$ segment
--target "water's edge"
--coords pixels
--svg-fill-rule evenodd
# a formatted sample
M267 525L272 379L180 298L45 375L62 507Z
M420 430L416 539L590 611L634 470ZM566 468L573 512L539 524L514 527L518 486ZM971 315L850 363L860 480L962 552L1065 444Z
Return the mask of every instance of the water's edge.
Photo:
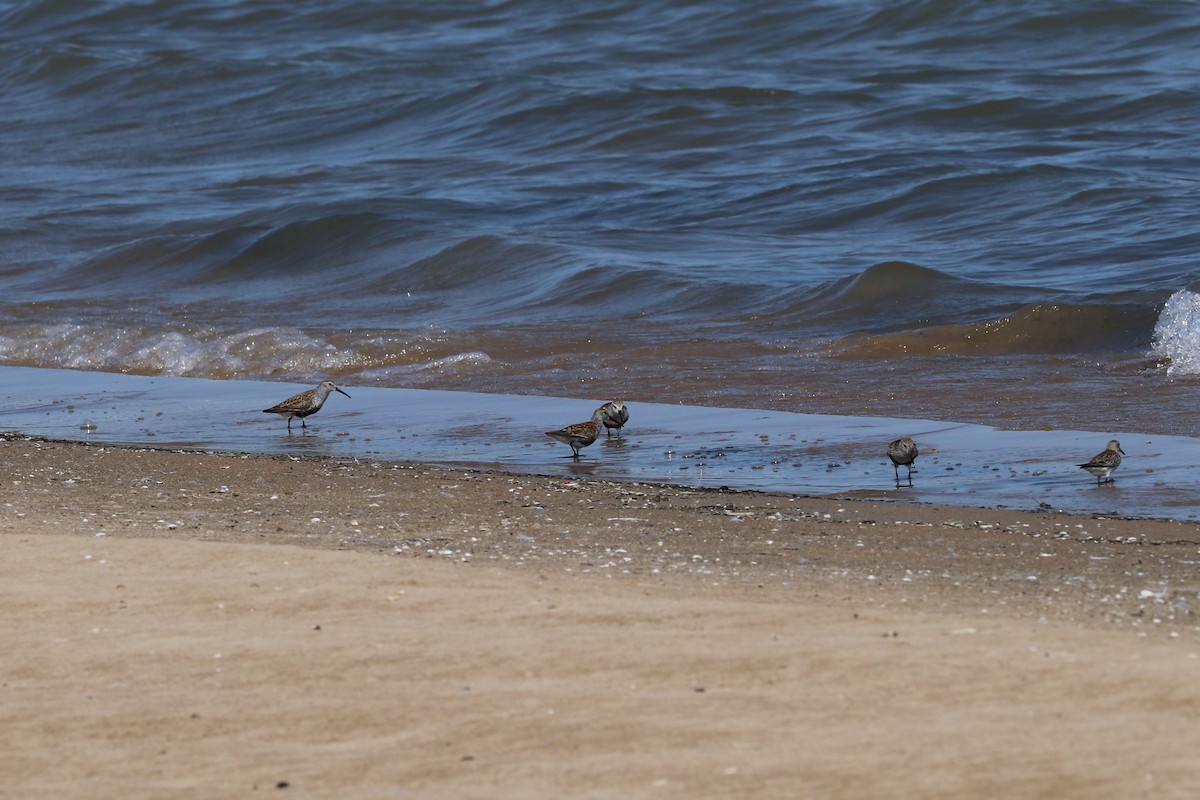
M587 418L602 400L502 395L452 391L347 387L353 398L334 394L304 430L296 420L290 435L283 420L260 410L308 387L257 381L232 381L0 367L5 389L0 431L53 440L136 447L410 462L513 473L651 482L683 487L770 491L799 495L931 503L966 507L1064 511L1074 513L1195 520L1200 515L1199 440L1190 437L1142 435L1134 432L1016 431L933 420L841 416L645 403L626 397L632 416L621 437L602 437L574 461L568 448L543 433ZM921 450L912 487L896 487L893 468L884 455L888 441L902 435L914 436ZM1077 466L1102 448L1109 438L1119 438L1127 455L1112 484L1100 486Z

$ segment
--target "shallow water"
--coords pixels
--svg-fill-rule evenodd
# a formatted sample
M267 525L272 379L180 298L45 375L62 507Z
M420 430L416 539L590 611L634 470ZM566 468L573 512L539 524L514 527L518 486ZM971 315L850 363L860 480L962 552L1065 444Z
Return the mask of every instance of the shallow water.
M446 391L347 387L352 399L334 394L304 430L296 420L290 434L283 419L260 410L306 387L280 383L108 375L59 370L4 368L0 372L5 391L0 430L65 440L281 455L412 461L539 474L657 482L696 487L724 487L875 500L942 503L982 508L1052 509L1080 513L1196 519L1200 511L1200 441L1192 438L1117 432L1127 455L1113 483L1097 486L1094 478L1075 467L1103 448L1111 434L1080 431L1005 431L985 426L914 419L836 416L645 403L630 398L631 419L622 436L597 440L576 462L567 447L545 436L544 431L588 418L599 401ZM896 487L893 468L883 454L888 441L901 435L913 435L921 450L912 487Z

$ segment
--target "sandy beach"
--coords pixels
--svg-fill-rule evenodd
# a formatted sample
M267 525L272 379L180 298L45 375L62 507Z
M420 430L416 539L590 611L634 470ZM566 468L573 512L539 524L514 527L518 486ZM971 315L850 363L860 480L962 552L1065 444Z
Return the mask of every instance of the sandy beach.
M5 479L0 505L1 587L7 645L0 656L0 798L300 797L561 798L1195 797L1200 790L1200 578L1200 527L1187 523L996 511L490 473L381 462L135 450L14 438L0 443Z

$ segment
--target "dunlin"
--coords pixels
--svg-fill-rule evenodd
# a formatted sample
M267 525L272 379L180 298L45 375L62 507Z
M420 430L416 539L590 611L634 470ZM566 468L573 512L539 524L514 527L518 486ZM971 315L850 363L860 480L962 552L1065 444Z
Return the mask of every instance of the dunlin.
M623 400L612 400L605 403L601 408L603 412L603 417L602 421L605 428L608 429L608 435L612 436L612 430L616 429L618 437L620 436L622 427L628 422L629 416L629 412Z
M1124 453L1117 440L1110 440L1105 450L1095 456L1088 462L1077 466L1097 477L1097 485L1115 480L1108 476L1120 465Z
M556 431L547 431L546 435L571 446L574 458L578 460L580 448L591 445L598 437L604 418L604 406L596 409L590 421L573 424Z
M906 465L908 469L908 484L912 486L912 479L913 465L919 453L917 446L911 437L903 437L893 441L888 445L887 454L893 464L897 486L900 484L898 469L899 465Z
M307 427L304 418L319 411L330 394L336 391L350 398L346 392L336 386L332 380L324 380L315 388L299 393L272 407L264 410L264 413L273 413L281 415L287 419L289 433L292 419L300 418L302 422L302 427Z

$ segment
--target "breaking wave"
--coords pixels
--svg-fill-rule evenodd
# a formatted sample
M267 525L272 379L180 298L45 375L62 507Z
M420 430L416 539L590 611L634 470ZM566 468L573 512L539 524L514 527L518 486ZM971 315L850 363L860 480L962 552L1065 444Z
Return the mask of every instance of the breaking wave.
M467 370L490 362L491 358L482 351L450 352L460 344L452 337L435 330L408 332L346 332L318 335L290 328L261 328L232 333L207 328L180 330L111 327L76 324L12 326L0 332L0 362L6 365L225 379L269 378L307 380L315 376L384 375L426 370Z
M965 324L941 325L886 334L859 334L846 337L834 350L840 356L883 358L909 354L925 355L946 354L972 355L1047 354L1125 352L1145 347L1156 319L1154 308L1141 305L1085 305L1065 304L1030 304L1011 314L999 318Z
M1167 361L1166 370L1169 374L1200 374L1200 294L1185 289L1174 293L1167 301L1155 325L1151 354Z

